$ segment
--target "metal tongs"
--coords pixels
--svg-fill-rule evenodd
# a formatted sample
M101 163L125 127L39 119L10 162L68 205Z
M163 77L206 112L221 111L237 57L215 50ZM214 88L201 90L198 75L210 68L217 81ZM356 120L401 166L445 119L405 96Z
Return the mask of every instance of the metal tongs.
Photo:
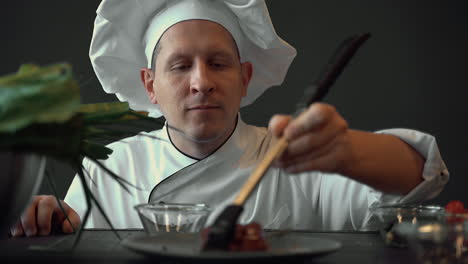
M234 237L237 220L242 212L244 203L257 185L273 161L278 156L287 148L288 144L287 140L282 136L271 149L267 153L263 159L250 176L243 186L232 204L226 207L217 218L214 223L210 228L206 241L202 247L202 251L221 250L228 250L228 247ZM370 36L369 32L363 34L355 35L344 40L339 46L314 83L304 91L304 96L305 100L297 104L294 116L298 115L306 109L311 104L322 100L357 50Z

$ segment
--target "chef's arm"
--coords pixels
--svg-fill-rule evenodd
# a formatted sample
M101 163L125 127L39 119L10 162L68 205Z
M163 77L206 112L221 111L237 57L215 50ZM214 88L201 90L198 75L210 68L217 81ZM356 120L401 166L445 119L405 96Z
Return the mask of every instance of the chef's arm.
M317 103L312 105L294 120L289 116L275 115L270 122L269 129L277 136L285 136L289 143L287 150L277 159L276 165L292 173L316 170L342 174L387 193L405 194L409 192L423 180L422 175L424 164L424 158L409 145L402 140L392 135L367 132L349 129L347 123L332 105Z
M386 134L379 134L349 129L347 132L349 139L350 148L349 153L340 168L338 172L387 193L407 194L423 180L422 175L424 164L424 159L419 152L418 152L405 142L395 136Z

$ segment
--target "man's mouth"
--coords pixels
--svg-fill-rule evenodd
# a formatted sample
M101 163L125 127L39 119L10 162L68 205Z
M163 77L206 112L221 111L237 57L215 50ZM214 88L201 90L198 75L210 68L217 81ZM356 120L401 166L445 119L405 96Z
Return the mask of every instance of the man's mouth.
M194 110L212 110L221 108L217 105L195 105L197 106L192 106L188 108L189 111Z

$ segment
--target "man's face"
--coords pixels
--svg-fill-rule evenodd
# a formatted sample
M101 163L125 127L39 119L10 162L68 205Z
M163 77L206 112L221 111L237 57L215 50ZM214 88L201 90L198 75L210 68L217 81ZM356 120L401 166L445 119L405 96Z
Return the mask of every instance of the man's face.
M234 127L241 100L246 94L252 71L251 64L247 62L241 65L234 41L229 32L217 23L204 20L190 20L176 24L167 30L160 40L160 49L156 58L152 87L147 88L151 101L159 106L169 124L183 132L184 137L194 141L207 142L227 137Z

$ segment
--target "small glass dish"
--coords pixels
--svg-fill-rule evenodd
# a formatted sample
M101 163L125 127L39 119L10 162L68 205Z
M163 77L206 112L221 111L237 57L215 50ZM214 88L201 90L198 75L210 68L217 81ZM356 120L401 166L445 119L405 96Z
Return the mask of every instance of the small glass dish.
M209 207L203 204L160 203L149 203L147 204L139 204L134 207L137 211L144 228L148 235L157 235L158 233L165 232L194 233L200 232L205 225L207 219L212 210Z
M445 210L443 207L432 205L387 205L383 206L371 207L371 212L373 215L373 223L372 227L379 230L386 244L390 246L403 247L407 246L406 238L398 236L394 231L397 226L403 223L412 225L421 224L426 224L439 223L444 221L445 214Z
M403 224L397 227L395 231L398 235L407 239L410 248L417 258L420 263L428 264L457 263L468 263L468 220L463 220L461 221L448 221L440 223L409 225Z

